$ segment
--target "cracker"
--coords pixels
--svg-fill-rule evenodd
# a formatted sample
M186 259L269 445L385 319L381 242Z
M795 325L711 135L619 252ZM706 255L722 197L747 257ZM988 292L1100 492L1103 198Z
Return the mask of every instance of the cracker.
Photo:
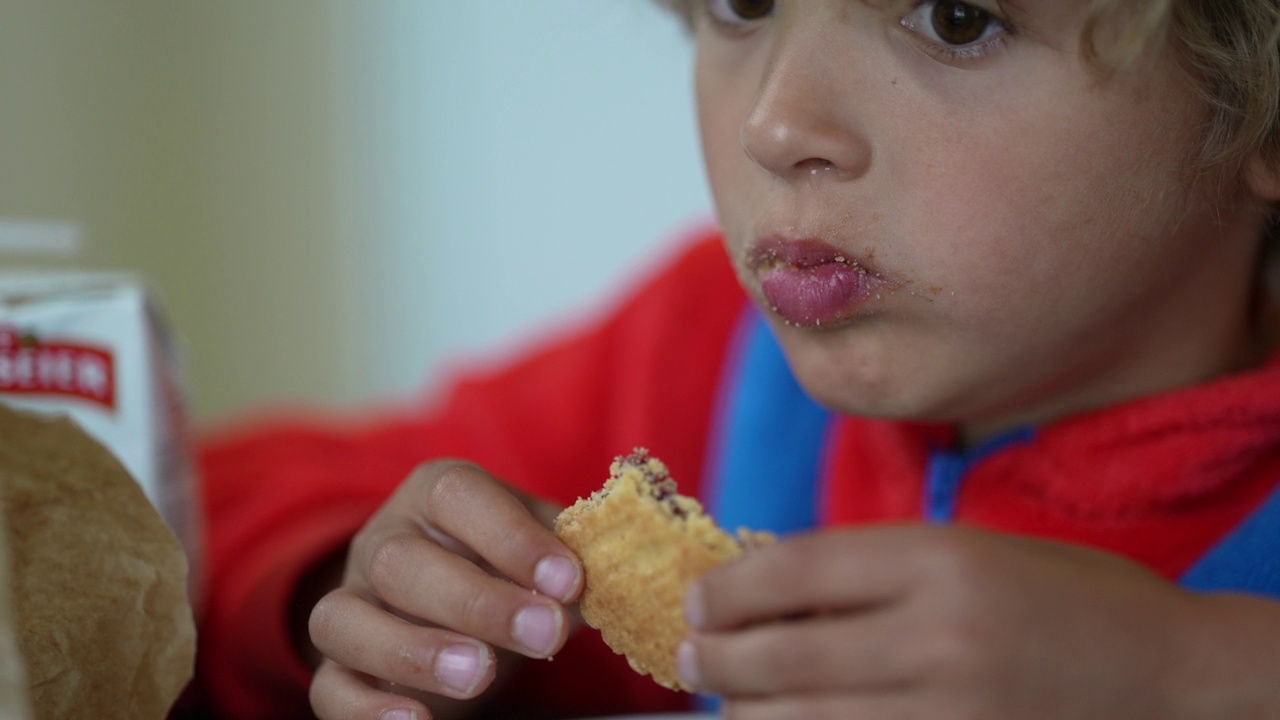
M664 464L639 447L631 455L615 459L604 487L561 512L554 525L557 536L578 555L584 565L585 583L580 605L585 622L599 630L608 647L626 656L632 668L670 689L690 690L680 679L675 666L675 651L688 632L683 613L683 596L691 584L706 571L743 553L748 545L769 541L772 536L741 531L738 538L721 529L696 500L679 493Z

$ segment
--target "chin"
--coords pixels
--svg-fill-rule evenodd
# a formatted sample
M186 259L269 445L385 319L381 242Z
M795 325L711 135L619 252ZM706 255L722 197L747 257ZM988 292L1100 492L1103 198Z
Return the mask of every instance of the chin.
M845 338L837 337L838 333L820 334L789 328L780 335L785 354L798 381L808 394L825 407L844 414L885 418L903 418L912 415L911 403L904 402L909 395L903 391L903 380L890 371L890 365L884 355Z
M966 394L963 388L979 386L964 380L965 363L943 361L948 354L940 354L935 346L923 345L896 333L886 336L883 326L853 325L837 329L815 331L776 324L776 333L796 379L809 395L826 408L844 414L869 418L931 422L950 422L958 419L986 394L976 398Z
M840 414L859 417L890 420L932 420L931 413L901 396L890 397L880 393L878 388L866 389L854 383L838 389L831 389L829 385L814 385L801 378L801 384L810 395L821 405Z

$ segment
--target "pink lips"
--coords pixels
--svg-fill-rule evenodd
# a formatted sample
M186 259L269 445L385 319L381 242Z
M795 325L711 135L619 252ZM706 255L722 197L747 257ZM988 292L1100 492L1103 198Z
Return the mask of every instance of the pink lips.
M874 272L838 248L818 239L790 240L769 237L753 247L748 257L749 266L756 272L762 294L772 310L788 323L803 327L816 327L849 319L863 303L887 287L887 283Z

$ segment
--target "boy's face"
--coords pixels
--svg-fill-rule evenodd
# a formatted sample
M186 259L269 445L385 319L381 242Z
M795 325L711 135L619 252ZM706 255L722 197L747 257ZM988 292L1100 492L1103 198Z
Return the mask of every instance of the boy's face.
M973 436L1206 378L1242 363L1250 334L1246 319L1265 209L1234 176L1194 172L1206 111L1193 86L1167 50L1102 82L1079 56L1088 0L1029 0L965 4L933 0L705 0L696 7L697 91L704 156L718 212L740 278L769 316L803 385L821 401L845 412L959 422Z

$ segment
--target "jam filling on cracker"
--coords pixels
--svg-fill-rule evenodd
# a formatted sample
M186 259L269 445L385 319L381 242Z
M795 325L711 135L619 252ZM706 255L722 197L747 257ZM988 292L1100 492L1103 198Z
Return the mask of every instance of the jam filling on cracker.
M621 459L620 465L624 467L629 466L634 468L640 472L645 482L651 486L651 492L654 499L662 503L674 515L679 518L687 518L687 511L677 503L678 488L675 481L661 463L653 461L646 449L636 448L631 454Z

